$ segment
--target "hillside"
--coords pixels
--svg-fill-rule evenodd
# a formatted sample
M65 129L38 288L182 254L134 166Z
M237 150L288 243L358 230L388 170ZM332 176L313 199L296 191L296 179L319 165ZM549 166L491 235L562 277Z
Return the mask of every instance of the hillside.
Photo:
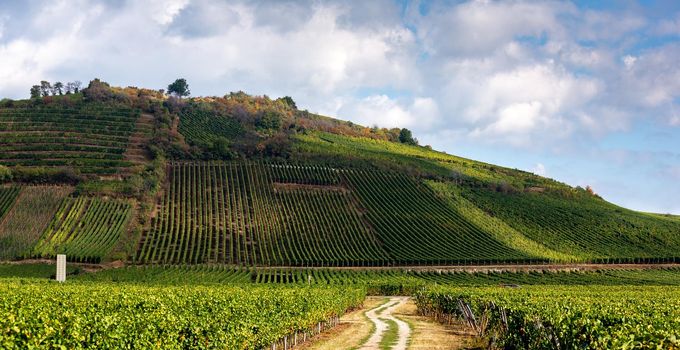
M601 262L605 263L678 261L680 248L680 219L675 216L641 213L614 206L591 192L526 172L466 159L420 146L398 129L369 128L299 110L290 97L275 99L238 92L219 97L175 99L150 89L117 88L96 80L80 93L0 103L0 221L0 259L52 257L65 252L71 261L99 262L119 259L138 264L224 264L270 266L366 266L568 262Z

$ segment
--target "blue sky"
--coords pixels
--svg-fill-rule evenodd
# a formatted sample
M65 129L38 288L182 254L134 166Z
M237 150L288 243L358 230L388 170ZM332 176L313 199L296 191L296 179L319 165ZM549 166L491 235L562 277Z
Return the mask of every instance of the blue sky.
M605 198L620 205L638 210L680 214L680 29L680 2L676 1L324 1L202 1L194 0L140 1L0 1L0 97L27 98L30 86L40 81L88 81L96 76L115 85L162 88L178 76L188 79L193 95L219 95L238 90L277 97L290 94L302 108L368 125L410 127L421 142L453 154L530 171L577 186L590 185Z

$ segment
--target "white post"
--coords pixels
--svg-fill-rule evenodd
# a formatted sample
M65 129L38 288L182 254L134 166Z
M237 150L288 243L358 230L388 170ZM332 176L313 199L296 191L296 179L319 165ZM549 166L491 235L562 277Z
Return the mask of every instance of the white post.
M56 280L59 282L65 282L66 278L66 255L62 254L58 254L57 257L57 263L56 267L57 269L56 276Z

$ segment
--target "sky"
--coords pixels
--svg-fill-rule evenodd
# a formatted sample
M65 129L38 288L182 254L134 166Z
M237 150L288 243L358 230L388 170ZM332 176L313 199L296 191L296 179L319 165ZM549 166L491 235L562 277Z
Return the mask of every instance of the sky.
M117 86L134 86L161 89L180 76L187 79L193 96L219 96L238 90L271 97L292 96L300 108L370 126L410 128L421 143L452 154L529 171L577 186L589 185L608 201L636 210L680 214L680 1L364 1L203 1L199 0L59 1L4 0L0 2L0 98L28 98L30 87L40 81L88 81L96 77Z

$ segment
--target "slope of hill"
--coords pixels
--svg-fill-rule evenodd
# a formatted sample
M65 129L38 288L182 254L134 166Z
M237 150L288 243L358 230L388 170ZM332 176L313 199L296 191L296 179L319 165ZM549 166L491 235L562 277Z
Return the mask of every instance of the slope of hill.
M33 106L29 105L0 108L0 152L1 156L0 164L13 167L20 166L32 168L41 167L65 167L83 174L113 174L132 164L122 159L130 137L134 129L139 113L129 108L118 108L107 105L87 104L78 103L72 106L56 104Z
M208 262L255 265L311 265L334 266L397 264L448 264L469 261L527 261L531 257L506 246L484 231L471 224L449 207L421 182L401 174L374 170L341 169L308 165L292 165L283 163L265 164L239 163L185 163L172 165L168 172L170 183L153 229L143 237L138 256L138 262L164 263L201 263Z
M67 252L72 260L98 261L119 258L142 264L191 264L206 263L287 266L357 266L563 262L655 262L676 261L680 255L680 221L677 217L635 212L614 206L593 193L529 173L450 155L404 139L400 129L369 128L299 110L289 97L274 99L237 92L220 97L169 99L157 91L134 88L113 88L95 79L82 94L25 101L3 101L0 110L0 179L8 184L0 190L0 231L4 259L31 256L45 256ZM26 183L75 184L75 193L65 195L38 219L28 221L30 237L19 243L6 227L23 205L18 191L29 191Z

